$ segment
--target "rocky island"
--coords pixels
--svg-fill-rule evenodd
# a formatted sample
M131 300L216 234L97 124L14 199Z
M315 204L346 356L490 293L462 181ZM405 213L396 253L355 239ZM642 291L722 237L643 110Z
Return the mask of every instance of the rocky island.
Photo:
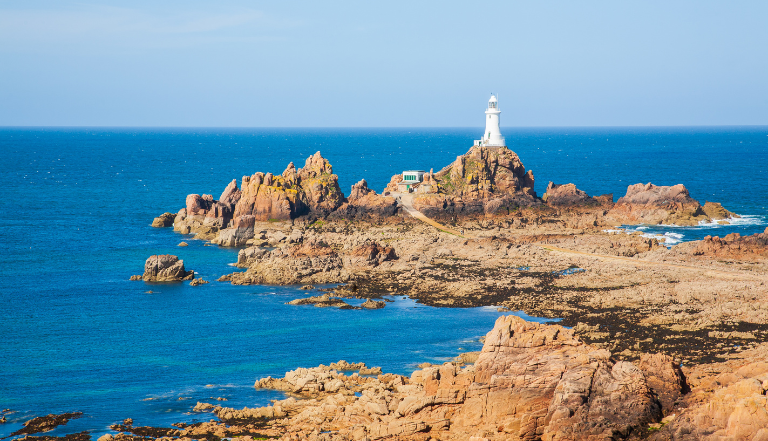
M280 390L296 395L263 408L237 410L198 402L194 411L213 411L219 421L150 432L118 425L116 440L154 433L156 438L245 437L333 440L394 439L719 439L768 440L768 362L768 231L750 236L711 237L668 247L656 239L620 230L621 225L648 224L696 225L702 222L728 222L738 216L717 203L696 201L683 185L632 184L616 203L611 194L590 196L573 184L549 184L541 198L534 191L534 173L507 147L475 146L438 172L424 172L423 180L403 191L403 175L395 175L380 195L361 179L345 197L330 164L318 151L298 170L291 162L281 175L259 172L230 182L217 200L211 194L190 194L177 214L164 213L151 224L224 247L239 247L236 272L221 277L217 283L294 285L337 284L335 288L294 300L290 304L351 308L344 298L367 299L362 308L385 308L388 295L407 295L421 303L441 307L489 306L559 320L557 325L534 324L510 315L499 318L479 354L467 354L459 361L416 371L409 378L386 373L373 377L322 366L288 372L284 378L259 380L255 387ZM151 256L143 280L177 280L191 277L176 256Z

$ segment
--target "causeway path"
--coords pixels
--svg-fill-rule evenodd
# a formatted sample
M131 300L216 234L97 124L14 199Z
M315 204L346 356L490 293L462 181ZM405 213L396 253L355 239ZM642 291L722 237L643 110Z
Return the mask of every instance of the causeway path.
M569 254L589 257L604 261L608 261L621 262L638 266L653 266L689 270L699 271L708 276L723 277L731 279L736 278L743 278L757 280L764 280L768 281L768 276L755 274L750 274L743 271L730 271L718 270L688 265L642 260L627 257L606 255L573 250L550 245L534 244L545 250ZM392 193L401 203L403 207L411 216L440 230L467 239L477 239L477 237L461 232L434 221L413 207L413 195L404 193Z

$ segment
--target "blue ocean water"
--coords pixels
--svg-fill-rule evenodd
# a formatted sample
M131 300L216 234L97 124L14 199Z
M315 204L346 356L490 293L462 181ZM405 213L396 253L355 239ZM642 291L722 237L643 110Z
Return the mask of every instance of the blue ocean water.
M440 362L481 346L477 339L486 333L500 314L494 308L442 309L426 307L400 297L379 311L354 311L284 305L304 293L294 287L238 286L215 282L195 288L184 284L148 285L126 279L141 272L147 255L163 253L176 254L208 281L230 272L238 250L205 247L197 240L184 249L176 246L183 238L168 229L151 229L151 219L164 211L178 211L188 193L211 193L217 198L228 182L258 171L282 172L290 160L298 166L318 149L332 162L344 191L364 177L373 189L381 190L392 175L406 169L440 169L468 150L479 129L124 129L0 128L0 187L5 191L0 203L0 240L5 250L0 255L0 407L17 410L0 429L0 437L9 434L31 415L80 410L86 415L51 434L81 430L106 431L108 425L129 416L143 426L210 418L187 414L196 401L223 396L228 407L263 405L281 394L253 389L253 382L260 377L281 375L287 370L345 359L380 366L386 371L408 374L423 361ZM557 183L572 182L590 194L613 193L617 200L629 184L651 182L658 185L686 184L694 198L722 202L726 208L748 217L737 225L682 228L648 227L653 234L677 234L678 240L692 240L708 234L753 233L765 230L768 213L768 127L719 128L548 128L503 130L509 144L536 177L536 190L542 195L549 179Z

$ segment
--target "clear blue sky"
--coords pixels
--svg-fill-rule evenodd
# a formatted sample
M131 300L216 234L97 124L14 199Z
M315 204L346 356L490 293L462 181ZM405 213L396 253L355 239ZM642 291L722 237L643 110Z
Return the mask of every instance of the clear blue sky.
M499 93L503 126L574 126L768 124L768 1L499 1L470 2L424 1L349 2L169 1L0 1L0 125L320 127L421 127L482 126L485 104L491 91Z

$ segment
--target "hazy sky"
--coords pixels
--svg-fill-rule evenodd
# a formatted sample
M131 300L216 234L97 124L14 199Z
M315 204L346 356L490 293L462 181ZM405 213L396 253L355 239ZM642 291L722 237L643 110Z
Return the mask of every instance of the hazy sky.
M490 91L499 93L502 126L560 126L768 124L768 1L495 1L471 2L425 1L348 2L242 1L0 1L0 125L236 126L253 127L282 126L397 126L484 126L483 113Z

